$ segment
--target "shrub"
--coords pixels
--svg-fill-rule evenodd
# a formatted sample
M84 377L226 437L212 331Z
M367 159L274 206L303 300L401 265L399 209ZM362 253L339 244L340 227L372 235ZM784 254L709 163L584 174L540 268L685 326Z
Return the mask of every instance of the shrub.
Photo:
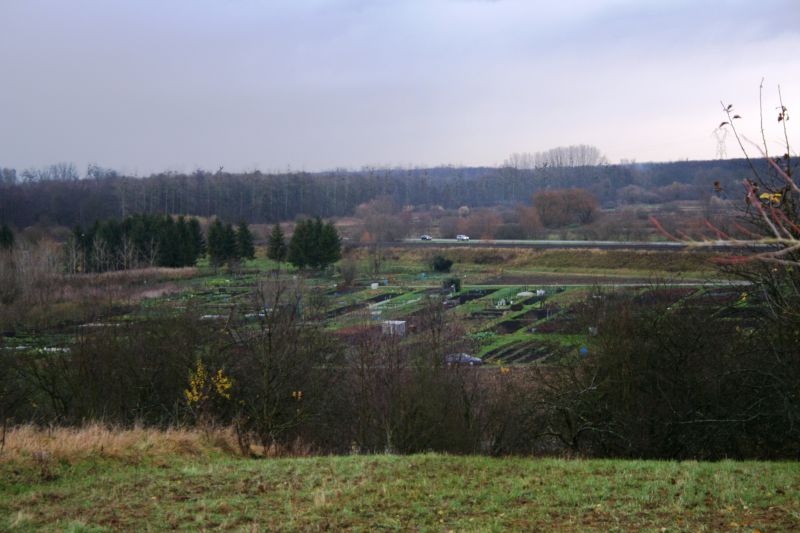
M574 223L583 224L591 222L594 218L598 210L598 202L595 196L585 189L571 188L573 189L549 190L543 190L534 194L533 203L543 226L550 228L560 228Z
M450 278L444 279L442 284L443 288L449 290L453 290L453 292L459 292L461 289L461 282L460 278L454 277Z
M444 273L449 272L452 267L453 261L446 258L440 255L436 255L431 262L431 266L433 270L437 272Z
M340 263L339 268L342 279L342 285L345 287L349 287L353 285L358 273L358 264L355 259L351 257L347 257Z
M601 303L586 307L583 314L584 323L596 327L597 335L590 338L588 355L541 377L545 381L543 405L548 405L548 426L572 452L604 456L623 456L670 459L761 458L795 457L798 452L798 429L793 422L800 411L800 403L787 387L800 377L800 366L787 347L796 348L797 335L784 329L785 345L776 342L767 350L759 327L751 331L740 327L740 322L728 319L717 304L689 300L678 305L660 301L647 302L602 298ZM782 334L771 330L773 341Z

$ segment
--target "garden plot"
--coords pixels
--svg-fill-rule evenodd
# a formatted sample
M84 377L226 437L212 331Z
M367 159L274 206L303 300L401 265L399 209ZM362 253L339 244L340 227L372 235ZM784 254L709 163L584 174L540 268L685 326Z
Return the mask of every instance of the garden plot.
M372 306L372 305L379 304L403 294L403 293L390 292L372 296L357 302L347 304L348 303L339 301L346 304L341 307L337 307L327 312L326 317L330 319Z
M554 353L564 351L566 346L572 348L575 342L573 334L564 339L555 334L546 340L532 332L536 326L557 315L561 308L558 304L551 303L548 299L558 297L563 300L566 291L562 288L549 288L546 293L540 288L531 289L526 286L496 286L483 289L483 296L478 299L470 299L470 303L454 310L460 318L467 321L472 331L470 337L481 345L477 353L488 361L506 364L521 364L532 363L543 359Z
M495 293L495 290L491 289L472 289L459 293L456 298L457 298L460 306L471 301L482 298L488 295Z
M360 290L349 294L347 299L338 300L335 305L339 306L329 310L326 316L328 328L337 331L343 328L351 328L365 321L373 321L391 319L403 319L419 310L425 297L425 289L410 290L394 287L388 289L378 289L382 291L375 295L375 290L371 289Z
M492 349L484 354L484 359L492 362L496 361L505 364L527 364L536 362L544 359L556 354L560 354L565 351L565 348L559 344L532 338L531 340L514 342L509 344Z
M321 320L329 331L343 334L343 338L359 335L365 328L375 330L383 320L407 320L410 335L418 330L431 295L442 300L448 321L459 328L478 345L474 354L502 364L550 363L558 358L549 357L567 352L573 353L586 342L589 333L585 324L576 319L584 302L598 293L592 284L651 283L652 279L634 275L615 276L611 273L567 272L546 272L516 269L524 265L511 265L512 270L460 262L456 272L446 275L421 274L417 264L385 265L385 279L376 290L364 285L344 288L337 286L338 278L327 274L310 277L306 272L284 271L277 275L291 284L302 283L313 299L313 305L305 307L310 320ZM120 309L84 319L93 323L132 322L189 313L206 319L210 328L215 319L248 322L269 312L257 308L254 296L260 280L276 275L259 264L259 269L236 273L204 270L200 275L180 280L179 290L127 305L127 309ZM664 287L609 289L615 298L637 298L635 302L685 306L737 301L742 290L729 287L705 289ZM748 324L755 320L757 312L750 304L724 310L724 316ZM472 281L458 293L448 294L440 285L450 276ZM70 330L61 343L43 342L37 346L67 345L78 332ZM492 276L495 283L479 281ZM21 339L16 344L33 345ZM374 280L372 276L360 279L364 281Z
M563 355L574 353L588 342L590 328L580 318L583 309L591 298L611 298L634 299L642 303L656 303L666 305L673 305L692 295L697 289L663 287L642 289L638 288L624 289L605 294L586 287L550 288L547 294L525 298L514 304L471 312L470 319L480 324L481 332L472 336L482 344L478 354L489 362L505 364L527 364L545 361L555 362ZM518 292L520 287L507 287L492 293L492 299L495 303L498 298L504 298L508 304L510 297Z
M494 332L498 334L508 334L513 333L523 328L529 328L533 322L532 320L509 319L498 323L494 328Z

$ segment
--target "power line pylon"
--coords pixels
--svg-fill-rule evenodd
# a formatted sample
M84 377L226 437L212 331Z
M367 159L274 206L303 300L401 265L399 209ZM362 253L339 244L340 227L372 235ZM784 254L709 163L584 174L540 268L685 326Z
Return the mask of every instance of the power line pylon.
M715 159L725 159L727 156L726 142L726 138L728 134L728 130L723 128L718 128L712 131L712 135L717 139L717 145Z

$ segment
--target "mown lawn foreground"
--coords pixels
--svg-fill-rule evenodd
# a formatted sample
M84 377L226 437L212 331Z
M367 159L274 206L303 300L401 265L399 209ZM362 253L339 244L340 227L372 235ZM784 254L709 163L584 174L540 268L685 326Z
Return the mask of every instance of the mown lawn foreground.
M428 454L412 456L356 456L268 459L246 459L224 456L147 458L139 461L99 458L51 464L34 460L0 462L0 530L24 531L45 530L71 531L197 529L211 528L252 531L354 530L489 531L647 531L788 531L800 529L800 463L736 462L678 462L465 457Z

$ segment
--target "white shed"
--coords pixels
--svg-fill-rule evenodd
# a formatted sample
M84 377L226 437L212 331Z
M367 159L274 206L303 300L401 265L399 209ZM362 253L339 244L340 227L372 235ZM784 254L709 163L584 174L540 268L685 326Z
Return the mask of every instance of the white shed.
M406 321L396 320L387 320L382 323L382 333L386 335L393 335L404 336L406 332Z

